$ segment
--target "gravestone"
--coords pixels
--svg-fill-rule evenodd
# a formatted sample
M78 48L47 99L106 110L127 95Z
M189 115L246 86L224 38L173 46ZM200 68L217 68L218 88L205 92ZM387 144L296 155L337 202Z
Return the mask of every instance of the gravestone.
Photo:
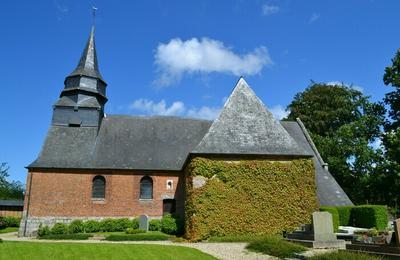
M309 228L303 228L303 230L296 231L290 234L288 234L286 239L293 242L297 242L312 248L334 248L345 249L345 240L338 240L334 232L333 227L332 215L328 212L314 212L312 215L313 222L311 231Z
M139 220L139 229L141 230L145 230L147 232L149 229L149 219L147 215L140 215Z
M395 220L394 220L393 224L394 224L395 237L396 241L396 245L398 245L399 247L400 243L400 218L399 218Z
M333 224L332 215L328 212L314 212L313 215L313 225L314 237L314 241L321 242L337 241L335 233L334 235Z

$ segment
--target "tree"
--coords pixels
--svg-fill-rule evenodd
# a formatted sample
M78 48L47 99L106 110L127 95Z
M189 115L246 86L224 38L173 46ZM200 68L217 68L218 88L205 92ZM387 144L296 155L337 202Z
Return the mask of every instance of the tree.
M385 195L391 198L392 204L396 207L400 206L400 199L398 191L400 187L400 109L400 49L399 49L392 60L391 66L386 67L383 79L385 85L386 85L395 89L385 95L384 102L388 107L388 119L385 123L385 133L382 139L385 150L385 164L382 170L385 174L382 178L382 182L385 183Z
M24 191L23 186L20 182L12 181L8 181L7 178L10 175L8 174L9 166L5 163L0 163L0 199L23 199L24 195Z
M359 91L343 85L329 85L314 82L303 92L297 94L287 108L290 112L287 119L293 120L299 117L303 122L310 133L321 155L328 164L330 171L354 203L360 203L373 202L374 198L368 189L373 185L372 181L377 173L377 168L383 161L381 150L373 146L381 134L381 127L383 123L385 110L382 104L370 102L368 97Z

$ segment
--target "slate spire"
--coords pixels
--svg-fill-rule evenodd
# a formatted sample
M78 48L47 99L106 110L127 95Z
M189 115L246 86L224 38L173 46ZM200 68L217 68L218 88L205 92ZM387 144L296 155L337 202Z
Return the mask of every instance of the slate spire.
M96 27L92 26L91 32L78 64L74 71L67 77L79 76L83 76L82 75L91 77L99 79L103 81L104 83L104 81L99 71L96 51L95 44L95 28Z
M241 77L226 102L218 118L214 121L206 134L197 147L194 149L193 153L198 154L242 154L284 156L312 156L297 145L296 142L283 127L266 108L262 102L246 82L243 77Z
M95 27L93 26L86 44L78 64L71 74L66 77L64 83L64 88L60 95L60 99L55 103L54 108L52 124L54 125L69 126L90 126L97 127L99 126L104 115L104 106L107 101L106 92L106 84L99 71L95 43Z

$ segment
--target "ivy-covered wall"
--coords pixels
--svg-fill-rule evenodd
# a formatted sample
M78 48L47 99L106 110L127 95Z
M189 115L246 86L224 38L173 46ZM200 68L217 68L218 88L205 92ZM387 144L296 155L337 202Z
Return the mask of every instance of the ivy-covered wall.
M300 224L311 222L311 213L318 210L316 191L314 164L311 159L298 159L290 161L276 161L258 160L232 161L214 160L198 157L191 160L186 169L186 174L185 231L186 237L191 240L201 240L213 236L218 236L240 234L272 234L295 230Z

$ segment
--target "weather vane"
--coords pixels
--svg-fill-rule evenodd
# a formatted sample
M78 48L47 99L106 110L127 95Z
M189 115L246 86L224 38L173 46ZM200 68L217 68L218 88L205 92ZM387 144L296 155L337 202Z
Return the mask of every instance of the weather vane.
M95 26L95 22L96 12L98 8L94 6L92 6L92 10L93 22L93 26Z

